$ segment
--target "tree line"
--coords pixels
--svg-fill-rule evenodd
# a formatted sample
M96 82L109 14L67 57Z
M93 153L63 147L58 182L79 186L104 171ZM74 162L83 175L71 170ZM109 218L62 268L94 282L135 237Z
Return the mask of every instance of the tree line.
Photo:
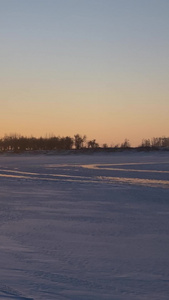
M157 138L153 137L155 138L150 139L152 140L148 139L143 139L141 146L141 147L148 148L160 148L169 147L169 137L155 137Z
M73 138L69 136L63 137L58 137L54 136L50 137L38 137L40 138L32 137L27 137L15 134L11 135L6 135L2 138L0 140L0 151L3 152L9 151L16 152L30 151L43 150L70 150L74 148L79 150L80 149L81 149L87 145L88 148L97 148L100 146L99 145L94 138L94 140L87 141L86 136L81 136L80 134L76 134Z
M50 137L38 137L40 138L32 137L27 137L15 134L12 135L6 135L0 139L0 151L3 152L10 152L8 151L15 152L32 151L41 150L45 151L56 150L67 150L78 149L76 150L85 149L123 149L127 149L131 148L129 140L125 138L124 142L119 145L109 147L106 143L101 146L96 141L96 139L88 140L86 136L83 136L79 134L74 135L74 137L67 136L65 137L58 137L54 136ZM137 148L145 149L169 147L169 137L158 137L151 139L143 139L141 144Z

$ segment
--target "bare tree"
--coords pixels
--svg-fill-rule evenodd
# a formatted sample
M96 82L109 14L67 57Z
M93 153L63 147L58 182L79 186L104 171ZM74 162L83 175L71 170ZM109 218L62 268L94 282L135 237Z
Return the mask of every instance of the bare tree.
M88 140L87 146L88 144L88 148L92 148L92 149L100 147L99 146L99 144L95 142L97 141L94 139L89 141Z
M86 136L84 135L83 137L78 134L77 134L75 135L74 136L74 140L75 148L78 149L79 149L83 148L84 143L86 140Z
M130 148L130 143L128 139L124 139L126 140L121 144L121 148Z

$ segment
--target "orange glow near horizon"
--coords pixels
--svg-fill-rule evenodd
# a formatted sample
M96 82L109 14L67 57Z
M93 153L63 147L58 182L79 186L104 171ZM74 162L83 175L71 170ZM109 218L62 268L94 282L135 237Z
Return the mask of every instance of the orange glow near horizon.
M84 135L89 139L95 138L99 144L107 143L109 145L114 145L122 143L126 137L131 142L132 146L136 146L140 144L143 138L151 138L155 136L167 136L169 127L166 126L168 119L168 112L163 110L159 102L155 104L140 102L135 104L132 98L123 100L123 98L119 100L120 95L109 94L103 93L99 95L95 92L82 94L69 91L68 93L60 93L52 95L41 94L31 95L32 100L34 96L34 100L29 101L27 95L23 101L22 95L17 97L12 102L12 96L9 95L1 109L2 114L0 122L0 132L1 138L5 134L16 133L29 136L43 136L47 135L66 136L72 136L77 133ZM107 101L104 101L104 97L107 97ZM47 95L50 100L46 101ZM119 102L114 101L117 97Z
M164 1L156 2L153 6L147 1L122 1L97 1L81 1L69 0L66 5L60 1L31 1L13 1L2 2L0 16L2 32L0 54L2 58L0 78L1 82L0 101L1 106L0 127L0 137L12 133L36 137L48 135L65 136L72 136L77 133L85 135L90 139L95 139L101 146L104 142L110 145L121 144L126 137L133 147L139 145L143 138L151 138L169 135L169 122L168 118L169 106L169 91L168 87L169 77L168 69L169 53L168 31L169 27L168 13L169 2Z

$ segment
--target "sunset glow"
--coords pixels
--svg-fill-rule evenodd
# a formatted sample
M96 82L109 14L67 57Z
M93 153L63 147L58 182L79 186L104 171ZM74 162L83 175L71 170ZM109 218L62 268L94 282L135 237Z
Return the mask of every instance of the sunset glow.
M169 90L168 86L169 78L169 18L169 1L165 0L158 1L150 0L137 1L129 0L86 0L82 1L72 0L40 0L0 0L0 47L1 66L0 79L1 83L0 100L1 107L0 130L0 135L15 133L26 135L43 136L47 134L52 134L58 136L72 136L77 133L84 134L89 138L95 138L100 144L105 143L112 145L120 143L127 137L133 146L139 144L143 138L150 138L156 136L169 136L168 114L169 110Z

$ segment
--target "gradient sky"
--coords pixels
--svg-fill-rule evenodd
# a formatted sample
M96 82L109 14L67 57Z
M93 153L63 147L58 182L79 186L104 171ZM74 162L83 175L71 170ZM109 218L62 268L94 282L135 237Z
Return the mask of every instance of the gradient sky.
M111 145L123 142L125 138L129 139L133 146L139 144L143 138L150 138L156 136L169 136L169 0L0 0L0 135L15 133L26 135L43 136L48 133L63 136L68 135L72 136L77 133L86 134L88 139L95 138L101 144L105 142Z

